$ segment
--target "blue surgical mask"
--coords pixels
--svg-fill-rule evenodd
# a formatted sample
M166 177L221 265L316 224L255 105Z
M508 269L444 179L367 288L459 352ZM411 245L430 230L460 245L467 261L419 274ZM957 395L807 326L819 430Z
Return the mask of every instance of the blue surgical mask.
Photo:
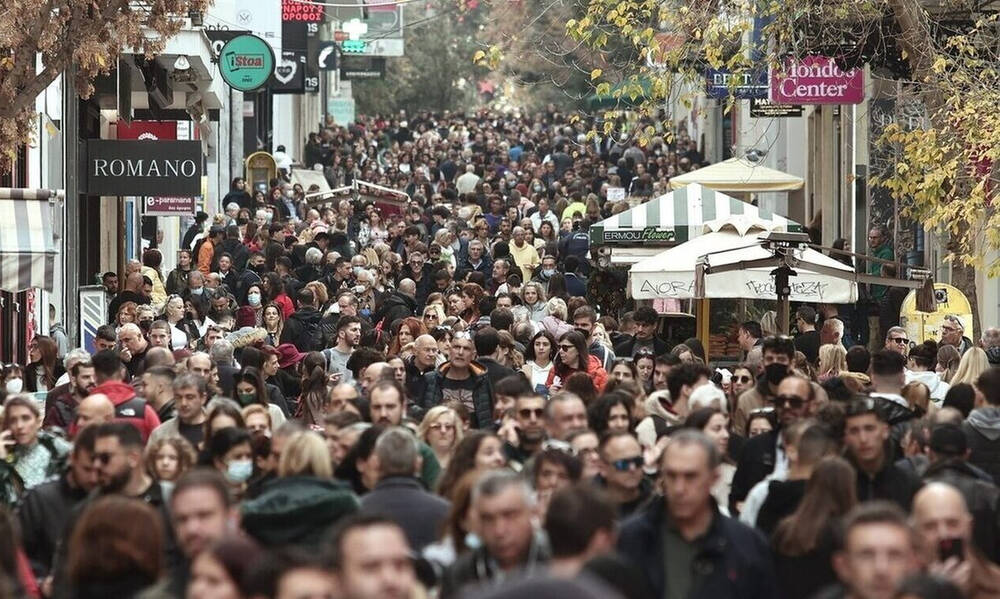
M544 269L541 271L543 276L549 277L553 276L556 272L554 269Z
M260 294L256 293L252 293L247 296L249 305L255 307L260 306L261 302L261 298Z
M247 481L253 473L253 462L248 459L246 460L234 460L228 463L227 468L226 477L230 482L237 483L242 483Z
M190 293L194 295L202 295L203 291L203 287L199 287L199 288L190 289Z

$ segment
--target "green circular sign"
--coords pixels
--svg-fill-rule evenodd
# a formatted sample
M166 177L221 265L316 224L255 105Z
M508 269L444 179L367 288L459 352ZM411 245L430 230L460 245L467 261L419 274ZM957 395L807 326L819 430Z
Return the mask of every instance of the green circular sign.
M269 44L261 38L254 35L244 34L231 39L222 47L219 57L220 70L223 80L231 87L244 92L253 91L263 86L273 73L275 60L273 51Z

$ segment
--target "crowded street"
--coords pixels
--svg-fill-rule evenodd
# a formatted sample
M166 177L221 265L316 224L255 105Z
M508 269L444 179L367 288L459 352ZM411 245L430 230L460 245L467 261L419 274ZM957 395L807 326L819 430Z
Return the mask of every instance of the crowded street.
M129 37L93 61L78 58L23 105L37 131L6 154L0 195L0 599L494 599L520 597L595 599L1000 599L1000 285L991 275L1000 241L968 232L965 222L993 218L991 123L973 154L954 161L926 132L966 131L896 83L928 67L904 35L896 64L880 55L789 54L761 74L699 66L683 100L606 84L612 64L589 70L584 94L556 101L517 79L532 67L504 28L543 28L527 6L261 0L250 7L168 0L175 28L143 16L150 48ZM650 31L620 43L662 44L640 55L644 76L679 79L689 66L668 52L703 37ZM564 20L561 6L548 16L570 37L599 51L586 22ZM751 16L744 32L758 43L784 21ZM460 54L454 74L425 66L434 52ZM0 71L12 79L21 66L0 47ZM18 22L19 44L47 57ZM8 113L0 137L28 122ZM945 178L942 163L979 179ZM70 76L94 83L86 95Z

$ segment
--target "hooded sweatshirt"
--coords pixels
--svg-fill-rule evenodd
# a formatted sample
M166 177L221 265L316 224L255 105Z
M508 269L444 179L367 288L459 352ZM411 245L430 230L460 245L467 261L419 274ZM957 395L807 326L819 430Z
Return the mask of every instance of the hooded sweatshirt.
M108 380L92 389L91 394L105 394L115 406L115 421L129 423L137 427L141 433L144 442L148 439L153 430L160 425L160 421L154 409L143 399L137 397L135 391L131 386L120 381Z
M968 462L986 471L996 480L1000 480L1000 406L989 405L981 408L974 409L962 426L966 434L969 452Z
M922 383L928 387L931 399L940 406L944 399L950 387L949 384L941 380L939 374L933 371L906 371L906 377L905 379L907 383L918 382Z

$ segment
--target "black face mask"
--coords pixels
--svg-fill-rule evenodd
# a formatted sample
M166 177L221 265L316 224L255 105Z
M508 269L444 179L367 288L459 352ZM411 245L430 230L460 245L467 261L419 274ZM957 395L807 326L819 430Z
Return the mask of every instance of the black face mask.
M765 375L769 384L776 386L785 378L789 375L789 366L781 363L773 363L765 366Z

